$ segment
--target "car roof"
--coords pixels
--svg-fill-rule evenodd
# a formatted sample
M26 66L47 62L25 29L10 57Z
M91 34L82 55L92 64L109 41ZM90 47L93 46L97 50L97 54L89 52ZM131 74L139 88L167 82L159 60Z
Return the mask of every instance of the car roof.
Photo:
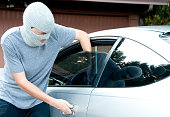
M119 36L132 39L147 46L155 51L166 58L169 62L170 60L170 44L165 41L164 40L160 38L160 34L170 32L170 26L139 26L135 27L131 27L121 28L105 30L92 33L89 34L90 37L101 36Z
M162 32L170 32L170 26L166 25L161 25L157 26L142 26L130 27L126 27L130 29L130 28L134 29L143 30L147 31L145 30L149 31Z

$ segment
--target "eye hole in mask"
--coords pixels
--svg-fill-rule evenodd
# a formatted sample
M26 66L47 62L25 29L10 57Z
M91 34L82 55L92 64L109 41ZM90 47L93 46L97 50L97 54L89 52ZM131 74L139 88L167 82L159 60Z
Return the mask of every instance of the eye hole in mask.
M32 27L31 26L31 30L36 34L39 35L43 35L48 34L36 28Z

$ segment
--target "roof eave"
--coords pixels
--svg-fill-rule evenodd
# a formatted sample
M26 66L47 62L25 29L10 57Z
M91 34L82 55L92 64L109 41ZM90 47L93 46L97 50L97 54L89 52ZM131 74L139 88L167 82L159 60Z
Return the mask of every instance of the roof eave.
M72 0L75 1L83 1L96 2L100 2L113 3L117 3L132 4L138 4L153 5L168 5L169 7L170 1L141 1L135 0L137 1L133 0Z

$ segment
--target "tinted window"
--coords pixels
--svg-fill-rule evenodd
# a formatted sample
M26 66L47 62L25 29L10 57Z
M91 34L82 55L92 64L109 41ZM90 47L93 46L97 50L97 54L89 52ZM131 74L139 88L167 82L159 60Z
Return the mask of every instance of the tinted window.
M97 41L97 44L93 43L92 51L94 52L90 53L87 53L77 49L75 48L81 48L77 46L73 49L74 51L74 53L70 52L67 52L72 54L64 54L64 56L60 57L59 61L58 59L57 59L54 64L53 67L50 77L49 81L49 85L53 86L56 85L68 86L69 85L89 85L87 86L92 85L92 82L94 77L97 73L99 71L97 71L101 65L104 58L99 60L97 58L99 52L102 52L107 53L110 49L112 46L113 42L111 43L103 43L105 42L99 43Z
M157 82L158 81L165 78L170 75L170 64L159 55L145 46L140 44L135 41L127 39L124 39L119 45L113 53L107 64L105 69L100 80L98 87L126 87L141 86L146 85ZM127 79L125 78L130 77L132 78L136 76L135 75L138 77L134 79L124 80L122 79ZM134 67L136 71L136 67L140 69L138 70L137 68L137 72L133 72ZM127 71L127 68L133 68L131 71ZM128 75L124 74L128 72ZM141 70L142 72L139 71Z

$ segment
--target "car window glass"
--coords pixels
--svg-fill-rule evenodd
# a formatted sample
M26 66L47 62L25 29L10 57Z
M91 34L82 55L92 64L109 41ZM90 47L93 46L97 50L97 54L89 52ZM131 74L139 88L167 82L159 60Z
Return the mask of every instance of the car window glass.
M150 49L143 45L135 41L129 39L125 39L123 42L122 41L113 53L112 53L111 57L108 62L101 77L99 82L98 87L129 87L142 86L157 82L158 81L165 78L170 75L170 65L167 61Z
M49 82L49 86L69 86L74 85L81 86L88 86L92 85L92 83L96 74L97 74L98 70L100 67L104 58L105 57L98 59L97 57L101 55L97 53L99 53L102 52L106 54L110 49L113 46L111 45L101 45L97 46L93 46L92 49L93 52L92 53L82 52L84 51L79 51L75 53L68 55L59 60L54 63L52 71L50 77Z

